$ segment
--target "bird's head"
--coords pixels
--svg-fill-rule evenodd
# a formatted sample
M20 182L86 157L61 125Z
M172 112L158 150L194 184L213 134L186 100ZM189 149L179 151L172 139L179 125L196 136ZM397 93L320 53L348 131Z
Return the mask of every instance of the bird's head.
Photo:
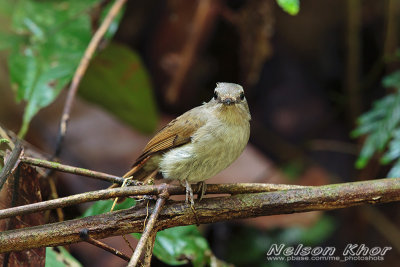
M217 83L217 85L214 91L214 96L213 100L224 105L224 106L228 106L242 103L246 103L246 99L244 93L243 87L237 84L231 83L219 82L221 83Z

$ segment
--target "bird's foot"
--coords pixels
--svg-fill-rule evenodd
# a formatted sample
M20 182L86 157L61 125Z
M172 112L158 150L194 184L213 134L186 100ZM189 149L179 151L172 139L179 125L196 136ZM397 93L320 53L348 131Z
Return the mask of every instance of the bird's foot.
M199 182L196 184L199 186L198 195L198 200L200 201L206 193L207 184L203 181Z
M195 217L197 227L198 226L200 225L199 221L194 205L194 196L193 191L191 187L191 186L187 180L185 180L186 196L186 204L189 204L190 201L190 207Z
M190 205L193 206L194 206L194 196L193 191L191 187L191 186L187 180L185 180L186 196L186 203L189 203L190 200Z

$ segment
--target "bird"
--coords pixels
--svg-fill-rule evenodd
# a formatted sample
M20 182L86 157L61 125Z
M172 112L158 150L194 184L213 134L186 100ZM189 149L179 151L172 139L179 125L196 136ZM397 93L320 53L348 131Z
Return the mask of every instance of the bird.
M205 181L226 168L237 159L247 145L250 134L250 124L251 116L242 85L233 83L218 82L211 100L184 113L170 122L155 134L145 147L141 155L137 158L132 167L123 177L131 177L135 180L140 181L146 180L150 177L164 179L168 181L179 181L182 186L186 188L186 203L190 202L192 208L194 204L193 191L190 184L199 183L201 190L200 201L206 189Z

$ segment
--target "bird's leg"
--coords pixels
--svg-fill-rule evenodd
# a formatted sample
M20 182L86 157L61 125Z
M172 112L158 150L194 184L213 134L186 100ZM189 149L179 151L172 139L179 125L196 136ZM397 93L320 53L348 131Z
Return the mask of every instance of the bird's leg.
M206 192L207 184L203 181L199 182L197 184L199 187L199 191L198 196L199 202L202 199Z
M187 200L190 200L190 205L193 207L194 205L194 198L193 191L191 187L191 186L187 180L185 180L186 196L186 203L188 203L189 201Z
M184 186L186 189L186 202L188 205L190 200L190 206L193 213L195 217L196 223L197 227L198 226L200 225L197 214L194 207L194 198L193 191L191 187L191 186L187 180L185 180L185 184Z

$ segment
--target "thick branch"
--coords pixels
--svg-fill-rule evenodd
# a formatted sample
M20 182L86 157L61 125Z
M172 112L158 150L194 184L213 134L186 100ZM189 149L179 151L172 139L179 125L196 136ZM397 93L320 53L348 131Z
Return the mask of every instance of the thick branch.
M234 195L229 197L207 198L195 203L196 212L200 223L211 223L228 220L261 216L318 210L330 210L364 204L370 204L400 201L400 178L387 178L385 179L319 186L272 192ZM84 228L88 229L91 237L98 239L113 236L142 231L143 223L147 213L145 205L138 205L133 208L80 219L4 232L0 235L0 253L22 250L46 246L52 246L80 242L79 231ZM163 229L181 225L195 224L196 220L189 206L182 202L168 201L161 212L155 226L156 229ZM154 205L151 206L150 213L154 210Z
M185 194L185 189L180 186L162 184L160 185L155 185L135 186L107 189L87 192L70 196L26 205L0 210L0 219L37 212L40 211L49 210L94 201L119 197L123 197L145 195L156 195L161 194L164 189L171 195ZM211 184L207 185L207 194L231 194L264 192L290 189L295 188L303 188L302 186L292 185L266 184L248 183L236 184ZM198 186L194 184L193 188L194 192L198 192Z

